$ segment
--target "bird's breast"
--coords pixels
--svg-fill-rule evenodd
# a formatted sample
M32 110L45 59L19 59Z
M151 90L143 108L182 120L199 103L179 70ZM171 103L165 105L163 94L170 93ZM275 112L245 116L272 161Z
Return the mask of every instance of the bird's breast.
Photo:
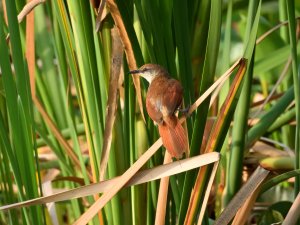
M174 113L180 105L182 101L183 90L180 83L176 80L163 76L159 77L156 77L151 83L148 89L146 100L146 108L149 115L155 122L160 123L163 119L163 118L174 114Z

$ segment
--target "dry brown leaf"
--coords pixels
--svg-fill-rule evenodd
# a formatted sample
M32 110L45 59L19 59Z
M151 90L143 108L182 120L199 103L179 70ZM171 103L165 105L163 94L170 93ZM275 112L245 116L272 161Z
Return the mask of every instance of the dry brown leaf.
M160 179L167 176L171 176L175 174L184 172L193 169L216 162L220 159L220 154L215 152L189 158L158 166L154 168L142 171L136 174L126 185L126 187L143 183L155 180ZM6 210L28 206L68 200L74 199L109 191L113 189L114 185L119 181L121 177L117 177L112 179L97 183L88 185L74 189L55 194L51 196L37 198L22 202L4 206L0 206L0 210Z
M101 23L108 13L105 7L106 1L107 0L101 0L101 1L98 8L97 13L98 14L95 22L95 28L96 32L98 32L101 26Z
M216 89L223 83L224 85L224 83L232 73L237 66L241 64L241 62L245 59L241 58L235 62L226 72L209 87L196 101L194 104L192 104L187 114L187 116L188 116L197 109L202 102ZM186 119L184 118L183 118L179 121L181 122Z
M228 94L224 102L221 107L219 115L214 125L206 145L205 150L206 153L215 151L216 146L218 142L217 139L222 128L224 123L224 119L230 107L232 101L239 88L244 76L246 70L247 60L243 58L239 62L239 67ZM198 206L200 199L200 190L204 190L206 187L202 186L208 184L204 180L209 167L205 167L200 170L199 171L195 182L194 191L191 196L187 212L185 219L185 224L192 224L195 218ZM218 85L217 87L216 92L220 89ZM202 208L206 206L203 204ZM224 81L220 82L224 84Z
M130 70L134 70L137 69L136 61L135 58L131 43L128 36L125 26L121 17L121 15L117 6L114 0L107 0L107 5L110 10L112 16L116 26L117 26L120 36L121 39L124 46L125 51L128 64ZM137 98L141 115L144 121L145 121L144 113L143 109L141 91L140 85L140 81L139 77L135 76L132 76L134 84L136 90Z
M165 224L166 214L166 208L168 192L169 182L169 176L165 176L167 177L162 178L160 182L159 192L158 196L158 200L156 208L155 225L163 225ZM172 162L172 158L170 154L166 151L164 160L164 164L168 164L168 163Z
M53 180L53 182L60 181L71 181L73 183L80 184L78 185L84 186L85 184L85 180L82 178L77 177L73 176L61 176L63 177L58 177Z
M59 224L58 221L58 219L56 211L55 203L47 203L46 205L49 215L51 219L52 224ZM45 196L50 195L54 194L53 193L53 189L50 181L48 181L42 184L43 189L43 193Z
M60 174L60 170L56 169L49 169L48 171L47 169L47 173L42 177L42 183L43 183L47 182L52 181Z
M300 217L300 192L299 192L289 211L282 224L283 225L292 225L296 224L297 221Z
M230 223L230 222L236 214L237 212L244 203L249 196L258 188L261 183L265 180L269 173L270 172L266 170L259 166L257 168L249 179L238 192L223 211L219 217L215 222L214 224L217 225L226 225Z
M207 119L205 126L204 132L202 140L202 142L200 150L200 154L203 154L205 151L205 149L207 145L207 143L209 139L209 137L211 133L215 120L215 118L211 118Z
M232 223L232 225L235 225L246 224L246 222L249 217L251 210L252 210L256 200L260 192L260 190L261 184L260 184L255 191L251 193L251 194L247 199L243 205L238 211Z
M23 21L24 17L28 15L35 7L42 3L46 2L46 0L32 0L30 1L26 4L18 15L18 21L19 23Z
M117 100L118 84L121 67L122 63L123 55L123 47L119 36L117 31L115 27L111 30L112 42L112 55L111 59L109 89L107 104L105 122L104 140L102 148L102 152L100 166L100 181L104 180L106 170L109 156L112 138L112 134L115 117L115 113L117 109Z
M47 0L31 0L26 4L18 15L18 22L21 23L26 16L31 13L31 12L34 8L40 4L45 2ZM10 34L8 33L6 37L6 41L8 42L10 38ZM4 16L7 24L7 22L6 11L4 9ZM5 1L1 1L3 2L3 8L6 9L5 5ZM34 33L31 34L34 36ZM33 20L32 18L31 20Z
M218 161L214 163L214 165L209 181L206 189L205 194L202 205L198 220L198 225L201 225L203 220L206 209L207 204L209 199L209 197L213 184L213 182L215 178L219 163L219 161Z
M262 158L267 157L276 157L285 156L289 156L289 154L287 151L283 151L273 146L268 144L261 141L257 141L251 149L251 156Z

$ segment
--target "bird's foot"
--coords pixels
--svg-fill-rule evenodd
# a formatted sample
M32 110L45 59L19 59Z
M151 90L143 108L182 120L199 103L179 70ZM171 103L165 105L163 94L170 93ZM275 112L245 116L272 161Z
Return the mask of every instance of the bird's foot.
M187 117L188 115L189 117L189 112L188 114L190 107L190 105L189 105L185 108L178 108L178 111L183 114L183 116Z
M154 121L154 123L157 127L157 125L162 125L164 121L163 122L163 118L161 118L157 121Z

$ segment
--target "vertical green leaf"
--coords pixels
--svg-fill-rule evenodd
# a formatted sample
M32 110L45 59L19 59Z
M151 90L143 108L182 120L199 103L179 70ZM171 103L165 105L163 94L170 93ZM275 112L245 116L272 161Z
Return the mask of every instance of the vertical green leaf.
M239 190L241 183L242 166L243 162L244 150L246 138L247 125L251 92L251 86L253 74L254 58L254 52L258 26L259 22L261 5L261 1L249 1L249 7L245 37L246 48L244 54L245 58L249 59L248 68L242 90L235 114L234 120L234 124L232 134L232 146L230 152L230 156L228 164L229 165L228 172L231 176L227 176L226 188L224 204L226 205L231 199L234 194Z
M216 0L211 1L210 10L210 15L208 36L208 40L206 48L206 53L205 57L201 83L200 88L200 95L212 84L215 74L218 55L219 50L219 46L221 31L221 15L222 1ZM192 139L190 147L190 155L193 156L199 154L199 150L201 145L207 114L208 114L209 98L198 108L197 112L192 135ZM191 192L193 185L195 177L195 171L191 172L187 172L185 178L178 220L178 224L183 224L185 216L189 201L189 196Z
M295 169L299 169L300 167L300 117L299 119L300 113L300 73L298 61L297 48L297 40L296 42L297 36L296 30L295 7L295 2L293 1L286 1L287 7L287 12L289 24L289 30L290 44L292 60L292 68L293 80L295 97L296 119L296 125L295 148ZM295 185L295 196L297 196L300 190L300 176L296 176Z

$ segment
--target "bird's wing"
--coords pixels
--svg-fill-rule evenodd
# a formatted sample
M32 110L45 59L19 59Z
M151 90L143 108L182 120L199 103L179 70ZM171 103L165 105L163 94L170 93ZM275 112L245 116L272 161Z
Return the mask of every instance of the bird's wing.
M163 116L161 111L161 107L162 101L161 103L161 98L155 98L150 94L153 93L148 91L146 101L146 107L148 114L152 120L156 122L157 124L161 124L163 122L162 118Z
M178 81L174 79L170 79L168 82L168 89L167 87L163 95L162 101L162 105L165 106L161 111L162 111L163 117L169 116L174 114L177 109L178 109L182 102L183 90L182 86L181 85Z

